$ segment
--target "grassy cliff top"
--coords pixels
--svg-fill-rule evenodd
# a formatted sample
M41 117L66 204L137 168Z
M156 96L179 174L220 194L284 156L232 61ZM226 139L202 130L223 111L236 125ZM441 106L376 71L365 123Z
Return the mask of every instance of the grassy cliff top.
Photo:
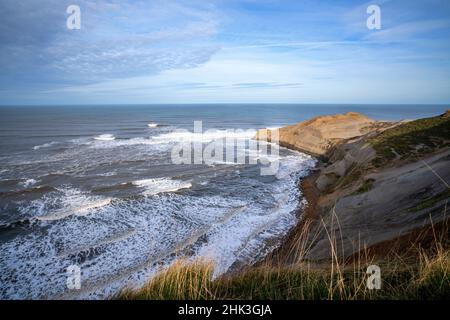
M386 164L391 161L398 160L402 160L411 161L419 159L424 156L446 147L450 147L450 110L444 114L434 117L421 119L404 123L385 131L373 138L369 140L378 155L374 161L375 166L380 166Z

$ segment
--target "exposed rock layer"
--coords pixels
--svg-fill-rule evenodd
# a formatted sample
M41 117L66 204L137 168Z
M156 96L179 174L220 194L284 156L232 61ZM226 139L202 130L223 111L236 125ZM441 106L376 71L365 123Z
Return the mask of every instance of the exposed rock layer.
M367 133L371 132L387 125L385 122L377 122L359 113L349 112L350 113L315 117L315 118L290 126L284 127L279 129L279 144L286 147L318 156L323 156L334 146L344 140L362 136ZM270 141L272 138L272 131L267 129L258 130L257 137L259 138L263 135L267 135Z
M404 235L432 223L437 223L445 219L447 209L450 205L450 111L441 116L409 122L388 123L374 121L360 114L350 113L343 115L318 117L298 124L280 129L280 145L315 155L319 155L323 160L318 167L318 172L313 176L315 187L319 193L314 202L315 218L311 219L312 214L308 213L309 236L301 240L308 249L301 258L317 261L330 258L332 253L328 235L333 234L336 238L336 252L339 256L348 257L360 250ZM380 141L392 147L390 151L397 156L385 159L386 155L380 153ZM283 246L298 245L299 237L291 236L289 242ZM266 130L261 130L258 137L268 134ZM425 142L427 148L425 152L415 152L422 149ZM285 248L284 252L294 252Z

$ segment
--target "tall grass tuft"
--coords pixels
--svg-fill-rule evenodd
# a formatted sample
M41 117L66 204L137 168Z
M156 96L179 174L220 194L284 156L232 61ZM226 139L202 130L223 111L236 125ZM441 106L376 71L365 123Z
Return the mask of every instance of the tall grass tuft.
M134 299L157 300L196 300L215 299L214 293L211 289L211 280L213 271L213 267L212 263L205 261L197 261L189 263L183 260L177 260L166 270L160 273L152 279L144 286L138 290L126 289L120 295L119 299Z
M359 250L353 259L344 259L338 253L338 245L340 237L336 237L335 224L339 227L339 221L333 210L331 217L331 224L329 229L324 226L330 244L331 260L319 263L303 260L308 249L302 241L306 236L303 229L299 238L300 242L295 242L295 249L299 251L297 261L291 264L271 264L249 267L243 271L213 279L213 263L206 261L187 262L183 260L178 261L152 279L141 288L136 290L130 289L125 290L116 298L123 299L162 299L171 300L230 299L261 299L278 300L282 299L311 300L328 300L407 299L450 299L450 253L448 239L448 220L444 221L438 233L435 229L435 225L431 222L434 238L432 242L433 248L415 248L416 256L405 257L397 253L378 261L365 250ZM382 286L380 290L370 290L367 285L366 269L369 264L377 264L381 267Z

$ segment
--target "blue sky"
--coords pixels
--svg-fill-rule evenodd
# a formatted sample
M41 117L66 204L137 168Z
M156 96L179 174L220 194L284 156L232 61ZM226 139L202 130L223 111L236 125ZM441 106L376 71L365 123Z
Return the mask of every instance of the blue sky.
M321 0L199 0L117 1L61 0L34 1L1 0L0 5L0 105L37 104L184 103L450 103L450 0L393 0L389 1ZM375 3L381 8L382 30L370 30L366 27L367 7ZM67 8L71 3L81 7L81 30L66 29Z

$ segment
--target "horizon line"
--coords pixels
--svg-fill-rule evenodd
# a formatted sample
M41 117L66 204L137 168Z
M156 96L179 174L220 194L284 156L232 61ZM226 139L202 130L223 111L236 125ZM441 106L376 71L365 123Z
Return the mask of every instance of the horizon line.
M269 103L247 102L240 103L238 102L229 103L207 102L202 103L111 103L95 103L73 104L0 104L0 108L3 107L46 107L50 106L69 107L98 106L180 106L203 105L213 105L217 106L222 105L308 105L327 106L331 105L340 106L412 106L442 106L449 105L450 109L450 103L289 103L279 102Z

